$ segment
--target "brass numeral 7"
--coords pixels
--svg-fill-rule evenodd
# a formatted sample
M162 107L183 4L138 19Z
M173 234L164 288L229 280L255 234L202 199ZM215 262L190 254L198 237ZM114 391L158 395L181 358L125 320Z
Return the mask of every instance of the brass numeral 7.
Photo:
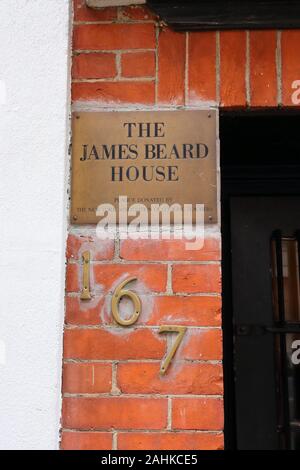
M175 341L163 362L160 369L160 374L163 375L166 373L169 366L177 350L183 339L183 337L186 331L187 327L183 326L161 326L159 330L159 333L178 333L177 337Z

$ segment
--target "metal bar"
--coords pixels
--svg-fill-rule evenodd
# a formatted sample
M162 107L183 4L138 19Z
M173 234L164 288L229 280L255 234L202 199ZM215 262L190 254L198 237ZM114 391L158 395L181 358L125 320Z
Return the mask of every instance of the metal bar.
M291 436L290 433L290 420L289 399L288 374L286 356L286 338L285 334L280 334L280 356L282 376L281 378L282 384L283 406L284 434L286 449L290 449ZM283 329L285 326L285 311L284 290L283 267L282 235L280 230L274 232L274 236L276 249L277 282L279 317L279 323Z
M299 1L295 0L286 0L282 1L274 0L242 0L244 1L222 0L147 0L147 5L152 9L160 16L162 20L175 29L181 31L204 30L237 29L270 29L298 28L300 24L300 8Z
M295 237L297 245L298 262L299 276L299 280L300 278L300 232L298 229L295 233Z
M236 325L236 335L240 336L263 335L268 333L277 334L294 334L292 333L300 334L300 324L295 325L289 324L286 326L280 326L254 325Z
M281 231L277 231L274 233L274 237L276 249L276 256L277 278L278 299L279 317L279 322L284 326L285 320L285 314L284 291L283 270L282 247L282 240Z
M293 421L290 423L291 427L295 428L297 431L300 429L300 421Z
M294 325L296 326L290 325L289 326L283 327L267 327L269 326L264 327L266 332L272 333L275 334L289 334L296 333L300 334L300 325Z
M102 8L114 6L125 6L130 5L145 4L147 0L86 0L86 3L89 8L99 9Z

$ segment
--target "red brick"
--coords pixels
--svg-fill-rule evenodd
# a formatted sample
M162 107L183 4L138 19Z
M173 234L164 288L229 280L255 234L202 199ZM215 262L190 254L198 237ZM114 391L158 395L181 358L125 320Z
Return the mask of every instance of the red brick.
M277 83L276 60L276 31L250 31L250 76L251 98L251 106L277 106Z
M112 450L112 433L98 432L74 432L64 431L62 434L61 449L64 450Z
M73 46L74 50L113 50L136 49L155 49L155 29L153 24L102 24L100 25L78 25L74 27Z
M134 286L134 290L140 287L144 293L146 288L149 291L165 291L167 279L167 267L164 265L142 265L108 264L97 264L92 266L94 283L99 285L96 288L104 290L105 293L113 292L118 284L127 278L132 277L136 277L138 280ZM81 271L79 264L67 264L66 283L66 292L80 292L81 280L79 280ZM92 284L91 288L93 291L94 287Z
M185 53L186 37L184 33L178 33L167 29L160 31L158 51L159 56L158 73L158 100L160 104L176 105L180 105L184 104L185 64Z
M292 86L293 82L300 81L300 68L299 53L298 46L300 42L300 30L286 30L282 32L282 46L281 44L282 52L282 97L283 105L286 106L295 105L292 100L292 97L296 90ZM299 92L297 95L298 99L300 98ZM297 88L299 89L299 85Z
M93 241L93 237L90 236L90 237L82 235L77 236L72 234L68 234L66 250L66 256L67 260L74 259L78 260L81 256L81 252L79 256L79 251L86 251L81 249L84 244L89 250L89 243Z
M121 64L122 76L127 78L138 77L155 77L155 53L150 51L148 52L124 53L122 56Z
M141 104L150 105L154 104L155 98L155 84L151 81L128 81L124 82L88 82L72 83L72 100L75 101L79 100L86 101L97 101L106 104Z
M221 247L220 238L206 237L203 248L199 250L186 250L186 243L189 241L184 239L180 240L123 240L121 243L121 249L120 254L121 258L128 260L164 260L177 261L181 260L204 261L220 260L221 256Z
M122 393L151 394L207 394L211 395L215 394L219 395L223 392L222 367L218 364L214 365L210 364L189 364L176 361L176 355L165 377L160 375L160 364L156 363L136 363L118 364L117 380L118 386Z
M118 433L118 450L200 450L222 450L224 447L224 443L223 434L203 433L196 432L194 433L182 433L178 432L174 433L169 432L165 433Z
M85 251L90 251L91 260L97 261L108 260L112 259L114 255L114 240L99 240L92 236L68 234L66 254L67 260L73 259L74 260L81 260L82 254Z
M221 106L234 107L242 107L246 105L246 31L224 31L220 33L220 62L221 88L220 92L221 102Z
M80 300L79 296L66 296L66 310L65 323L75 325L99 325L103 323L100 314L105 302L105 298L102 296L93 298L93 300L89 301Z
M75 292L79 290L79 266L75 264L69 264L67 265L66 274L66 292Z
M222 360L222 333L221 329L188 329L185 335L182 343L182 347L177 351L177 359L200 360Z
M188 265L177 265L173 266L173 288L174 292L185 292L190 293L203 292L212 293L221 291L221 272L219 264Z
M103 287L105 291L113 291L118 284L127 278L135 276L139 280L135 282L133 290L135 290L142 286L144 292L145 289L155 291L165 291L167 279L167 269L166 265L151 265L133 264L129 265L121 264L100 264L98 265L94 265L94 281Z
M166 340L149 329L128 330L124 328L106 329L79 329L66 329L64 335L64 359L110 360L143 359L159 359L163 357L166 351Z
M89 54L78 54L73 57L72 70L72 77L75 79L88 79L107 78L111 78L115 77L117 72L116 67L116 59L115 54L105 53L91 53Z
M154 296L150 293L144 294L139 294L142 306L141 313L138 320L138 325L161 325L168 324L194 326L221 326L221 296L186 296L182 295L170 296ZM72 307L69 323L86 325L93 324L104 324L108 325L115 324L111 312L111 295L99 300L99 296L95 298L96 306L88 308L89 303L81 302L78 301L78 308L74 301L74 307ZM128 318L132 313L133 309L131 300L125 297L121 301L119 310L122 317Z
M216 101L216 32L193 32L189 34L189 104L197 103L199 101Z
M221 399L209 398L174 398L172 401L172 421L173 429L202 430L223 430L223 402Z
M86 0L73 0L74 16L74 21L90 21L88 22L97 21L108 21L116 19L117 15L117 8L104 8L100 10L93 9L86 7Z
M182 295L170 296L153 296L151 293L139 295L142 306L141 313L138 320L138 325L161 325L168 324L194 326L215 326L219 327L221 324L221 297L217 296L186 296ZM69 323L81 325L98 324L112 325L114 322L111 312L111 294L100 300L96 296L97 302L96 306L88 308L89 303L80 302L77 313L75 301ZM132 301L125 297L121 299L120 308L120 315L127 318L131 315L133 310Z
M147 21L156 19L156 15L148 8L147 7L135 6L131 6L127 7L124 7L120 9L120 19L123 20L145 20Z
M63 392L66 393L103 393L111 391L112 379L112 365L105 363L101 364L101 363L90 364L84 363L65 363L63 367Z
M117 398L65 398L63 401L63 426L67 428L86 430L91 429L110 429L114 428L119 429L161 429L165 427L167 422L167 399L133 398L115 397Z
M175 324L193 326L220 326L221 322L221 297L195 296L164 296L153 299L153 307L150 316L144 321L150 325ZM138 322L143 322L143 315L142 315Z

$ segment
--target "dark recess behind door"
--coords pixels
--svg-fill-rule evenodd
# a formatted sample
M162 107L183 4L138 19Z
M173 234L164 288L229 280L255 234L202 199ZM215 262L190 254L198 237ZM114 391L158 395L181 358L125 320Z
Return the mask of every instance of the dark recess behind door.
M223 258L222 262L223 304L223 319L224 339L223 343L224 365L225 424L225 448L233 450L236 446L236 440L234 406L233 367L233 344L231 283L230 226L230 214L229 205L231 196L295 195L300 194L300 113L293 111L283 111L278 109L267 111L260 111L222 112L220 118L221 163L222 221L222 242Z

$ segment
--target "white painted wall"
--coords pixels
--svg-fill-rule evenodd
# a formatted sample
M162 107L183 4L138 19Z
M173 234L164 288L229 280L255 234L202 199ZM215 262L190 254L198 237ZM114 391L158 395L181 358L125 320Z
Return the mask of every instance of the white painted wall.
M66 191L68 124L69 0L0 0L0 238L0 449L54 449L58 447L60 411L62 333L63 323L64 257L66 226Z

